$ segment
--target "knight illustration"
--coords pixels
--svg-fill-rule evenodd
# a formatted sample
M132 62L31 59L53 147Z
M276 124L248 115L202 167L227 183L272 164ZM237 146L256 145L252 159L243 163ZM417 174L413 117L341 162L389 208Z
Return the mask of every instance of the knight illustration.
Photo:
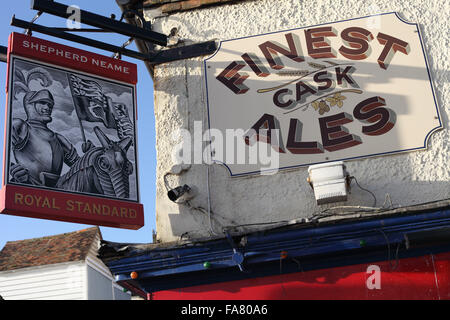
M18 92L17 87L27 92L23 98L23 105L26 115L26 119L14 118L12 121L11 140L12 150L17 163L11 165L10 169L10 173L12 177L11 181L35 185L54 187L59 179L64 163L71 167L79 158L76 150L73 146L64 136L53 131L47 126L52 120L52 113L54 105L54 99L50 91L46 89L35 91L30 91L27 86L32 78L38 76L42 83L47 86L52 82L47 72L39 67L28 72L26 77L18 70L16 70L16 76L20 74L18 82L22 84L18 86L16 82L15 95Z
M50 129L48 125L52 120L52 114L55 103L52 93L47 89L33 91L29 89L31 79L37 79L43 87L49 87L52 82L52 77L46 69L38 67L28 71L14 70L14 98L20 92L25 92L23 99L23 105L26 115L25 119L16 117L12 119L11 134L11 147L16 163L11 163L9 171L11 177L9 182L14 182L61 189L70 191L90 193L122 198L129 198L130 194L129 185L129 177L133 171L133 166L127 157L127 151L133 143L133 129L126 106L120 103L113 103L111 99L104 94L102 88L98 82L88 79L81 78L72 74L67 74L74 107L78 118L83 142L81 150L84 154L80 157L75 148L68 139L61 134ZM97 147L86 138L82 121L95 122L101 123L107 128L116 130L120 140L116 141L109 138L98 126L94 127L94 132L101 145ZM70 169L62 175L64 163Z
M94 127L94 131L97 136L101 146L91 148L71 167L69 171L60 178L56 188L67 190L74 190L120 198L129 198L129 176L133 171L132 163L128 159L126 153L132 142L131 137L126 137L117 142L110 139L103 133L99 127Z

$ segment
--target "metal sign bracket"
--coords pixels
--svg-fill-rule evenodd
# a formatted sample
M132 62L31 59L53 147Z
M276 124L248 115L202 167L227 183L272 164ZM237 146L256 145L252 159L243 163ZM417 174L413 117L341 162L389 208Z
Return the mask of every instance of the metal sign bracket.
M107 51L113 52L115 58L121 58L122 55L131 57L142 61L151 66L164 63L207 55L214 53L217 49L217 43L212 41L168 48L168 44L170 36L155 32L151 30L151 24L144 19L136 10L125 10L120 20L116 20L114 16L108 17L89 12L90 11L80 10L79 22L97 28L76 28L72 29L66 28L48 27L34 23L35 19L30 22L18 19L14 15L11 21L11 25L25 29L28 33L33 31L56 37ZM68 19L72 14L71 7L60 3L48 0L31 0L31 9L38 11L37 18L41 13L45 13ZM118 46L74 34L72 32L111 32L131 37L122 46ZM135 39L146 44L147 53L135 51L125 48ZM128 23L122 21L124 16L138 18L142 27ZM0 61L6 62L6 47L0 46ZM166 47L167 49L156 50L156 46Z

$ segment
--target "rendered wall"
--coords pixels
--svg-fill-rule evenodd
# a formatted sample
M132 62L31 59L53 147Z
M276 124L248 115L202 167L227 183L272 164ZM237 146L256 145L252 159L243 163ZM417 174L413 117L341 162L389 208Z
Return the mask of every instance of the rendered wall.
M370 1L363 4L359 1L334 1L256 0L180 12L164 16L149 10L146 17L152 21L154 30L168 35L173 27L178 29L179 38L200 42L214 39L224 40L338 21L370 15L396 11L405 20L419 24L444 128L430 136L427 150L355 160L346 162L347 170L358 179L359 184L375 193L380 207L388 193L394 204L405 206L448 198L450 194L449 149L449 133L448 126L450 110L447 105L450 93L449 79L448 35L443 30L449 30L450 3L441 0L425 1ZM190 203L193 209L186 205L175 204L168 199L164 176L175 163L173 159L174 150L181 141L173 138L173 133L180 129L186 129L194 134L194 121L202 121L203 132L208 128L202 62L205 57L158 65L155 69L154 78L157 166L157 190L156 199L157 239L164 242L186 238L217 236L224 226L262 223L311 217L315 213L333 205L316 206L311 187L306 183L307 167L280 172L274 175L260 176L231 177L227 169L221 165L192 164L189 170L179 175L168 175L167 182L170 187L186 184L197 187L197 195ZM372 206L372 198L370 194L353 186L347 202L337 205L351 205ZM193 152L203 152L204 145L196 150L192 145ZM211 209L211 219L208 218L208 205ZM248 227L233 230L244 232ZM268 225L259 225L252 228L264 227Z

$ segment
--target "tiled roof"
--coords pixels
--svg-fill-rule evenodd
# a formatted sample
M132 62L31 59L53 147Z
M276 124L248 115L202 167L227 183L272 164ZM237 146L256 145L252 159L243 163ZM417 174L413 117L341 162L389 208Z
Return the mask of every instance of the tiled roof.
M101 240L101 234L98 227L93 227L73 232L38 238L16 241L9 241L0 252L0 271L4 271L36 266L84 260L98 233Z

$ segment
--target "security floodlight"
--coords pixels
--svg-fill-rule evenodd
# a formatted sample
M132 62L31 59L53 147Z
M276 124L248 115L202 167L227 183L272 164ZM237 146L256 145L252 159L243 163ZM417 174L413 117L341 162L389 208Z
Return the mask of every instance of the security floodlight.
M347 201L348 175L345 165L342 161L328 163L310 166L308 169L309 176L307 180L310 184L314 191L314 194L318 205L335 202L343 201Z

